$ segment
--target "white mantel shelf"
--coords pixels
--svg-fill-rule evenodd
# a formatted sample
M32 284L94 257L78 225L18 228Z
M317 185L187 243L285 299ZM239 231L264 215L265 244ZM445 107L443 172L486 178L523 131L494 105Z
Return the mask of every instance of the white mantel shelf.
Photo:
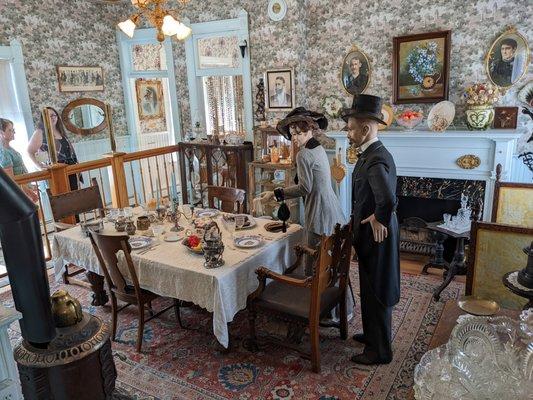
M520 130L488 130L484 131L450 130L441 133L424 130L385 130L379 132L379 138L394 157L398 176L485 181L485 191L483 219L490 221L497 165L502 164L502 172L501 179L505 181L510 170L517 139L523 134ZM345 131L333 131L325 133L336 141L336 150L340 150L342 161L348 168L347 178L341 182L339 190L341 203L346 214L350 215L351 193L351 175L354 165L346 163L346 151L349 145ZM457 159L465 155L474 155L480 159L480 165L473 169L462 169L457 163Z

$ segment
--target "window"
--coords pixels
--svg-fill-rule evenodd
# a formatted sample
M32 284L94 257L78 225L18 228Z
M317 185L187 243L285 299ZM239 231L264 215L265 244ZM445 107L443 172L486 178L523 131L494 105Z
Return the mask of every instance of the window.
M192 126L199 124L204 132L210 135L224 136L228 134L240 134L250 141L252 137L252 127L253 123L251 89L248 26L248 14L243 10L238 18L226 20L214 21L196 24L192 24L192 34L186 42L186 51L191 117Z

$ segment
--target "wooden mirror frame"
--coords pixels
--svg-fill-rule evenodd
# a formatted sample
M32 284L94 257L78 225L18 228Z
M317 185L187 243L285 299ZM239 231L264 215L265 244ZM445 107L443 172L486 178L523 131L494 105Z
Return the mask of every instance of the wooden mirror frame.
M95 134L100 132L107 128L107 122L105 110L105 103L99 100L92 98L79 98L67 104L63 110L61 116L63 122L66 129L73 133L78 134L83 136ZM72 110L76 107L82 105L93 105L101 109L104 114L104 118L101 124L93 128L88 129L80 128L70 122L69 115Z

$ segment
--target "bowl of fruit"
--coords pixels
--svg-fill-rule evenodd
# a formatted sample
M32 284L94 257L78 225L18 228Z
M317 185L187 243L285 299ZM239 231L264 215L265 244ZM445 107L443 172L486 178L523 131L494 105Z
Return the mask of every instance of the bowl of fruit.
M409 110L404 111L396 116L396 120L398 124L403 127L407 130L411 130L421 123L423 119L423 112L416 110Z
M203 251L202 240L199 236L192 234L187 236L183 239L182 244L186 246L191 252L198 254L203 254Z

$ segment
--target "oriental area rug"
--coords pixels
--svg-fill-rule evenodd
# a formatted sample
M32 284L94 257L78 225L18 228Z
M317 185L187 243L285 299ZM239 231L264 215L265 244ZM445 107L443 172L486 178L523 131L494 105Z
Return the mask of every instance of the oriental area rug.
M350 322L349 331L350 339L342 341L336 328L320 328L321 374L311 372L309 361L302 358L297 352L265 342L257 352L250 352L242 346L249 332L246 311L239 312L230 326L232 344L229 351L223 353L212 333L210 313L194 307L182 309L182 322L192 329L180 329L172 310L147 323L144 332L143 352L139 354L134 350L137 326L135 308L129 307L119 314L117 340L113 342L114 358L118 373L117 384L117 399L153 400L234 399L240 400L263 399L277 400L300 399L334 400L339 399L410 399L414 369L421 357L428 349L431 337L447 300L458 298L464 289L463 284L453 281L443 293L439 302L432 301L432 291L441 282L441 278L429 275L413 275L402 273L400 303L394 307L393 322L393 340L394 360L388 365L367 367L352 363L349 358L363 347L351 339L354 333L362 331L358 303L354 317ZM80 300L85 311L97 315L110 324L111 318L110 307L90 307L90 291L74 285L52 284L51 292L61 288ZM257 321L259 337L269 335L282 337L286 329L283 323L260 316ZM20 339L18 322L11 325L10 336L13 343ZM4 292L0 297L3 306L13 307L11 292ZM353 288L358 292L357 268L353 267ZM309 347L309 336L304 334L301 346L307 351ZM169 304L168 299L154 305L154 309Z

